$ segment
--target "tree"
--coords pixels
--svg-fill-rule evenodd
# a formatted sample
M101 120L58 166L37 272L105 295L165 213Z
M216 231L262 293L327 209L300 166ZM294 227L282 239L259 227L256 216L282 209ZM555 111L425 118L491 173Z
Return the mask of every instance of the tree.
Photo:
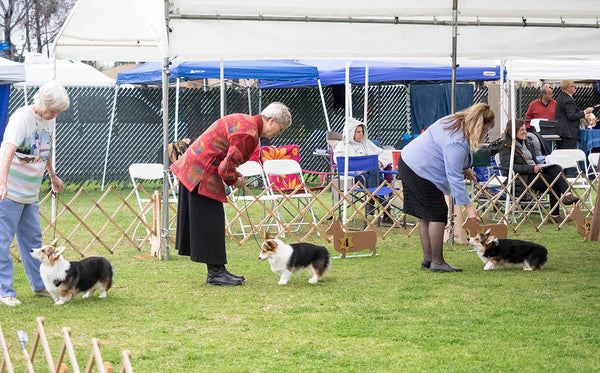
M10 43L11 47L10 56L7 52L7 58L15 59L22 59L24 52L36 51L41 53L44 49L49 50L49 45L55 38L75 3L77 0L0 0L0 5L2 13L2 23L4 34L4 41ZM20 35L18 45L13 44L15 34ZM21 52L17 55L16 50Z

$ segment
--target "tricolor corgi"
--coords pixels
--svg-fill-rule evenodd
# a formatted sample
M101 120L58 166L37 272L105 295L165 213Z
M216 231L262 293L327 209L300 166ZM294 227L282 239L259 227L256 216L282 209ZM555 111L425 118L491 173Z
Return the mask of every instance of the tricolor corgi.
M265 240L261 247L260 260L268 260L271 266L271 270L280 276L279 285L284 285L288 283L293 273L305 269L313 275L307 282L314 284L326 273L330 266L331 262L331 258L328 251L325 247L316 245L309 243L296 243L288 245L266 233Z
M469 239L469 243L475 247L478 255L485 264L484 270L493 270L504 265L522 265L525 271L537 270L542 269L547 260L548 251L545 247L536 243L519 240L509 239L500 239L491 235L489 229L484 233L480 233Z
M102 257L89 257L85 258L80 261L67 261L61 256L66 246L56 247L57 240L56 239L49 245L45 245L41 248L30 250L31 256L41 261L40 274L46 288L53 298L56 305L61 305L68 301L74 296L81 292L85 292L83 298L91 297L97 288L100 291L99 298L105 298L108 290L111 288L113 275L112 267L108 260Z

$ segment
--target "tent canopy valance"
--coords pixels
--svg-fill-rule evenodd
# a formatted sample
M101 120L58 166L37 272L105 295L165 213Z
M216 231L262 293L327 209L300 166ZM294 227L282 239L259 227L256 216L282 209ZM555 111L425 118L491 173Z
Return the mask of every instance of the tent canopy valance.
M368 61L368 82L372 83L388 81L450 81L452 77L452 65L415 63L373 61ZM318 69L320 81L324 85L341 85L345 84L346 62L342 60L298 60L302 64L314 66ZM467 66L457 68L457 81L500 80L500 66L485 67ZM305 79L292 81L275 81L261 80L260 84L261 88L276 88L318 85L314 79ZM355 84L363 84L365 80L365 72L366 62L353 60L349 65L350 83Z
M244 61L223 61L224 79L258 79L279 80L314 79L318 78L318 68L289 60L246 60ZM175 62L171 64L169 81L173 81L177 78L192 80L199 79L220 78L220 61L201 61L197 62ZM119 73L117 83L122 84L160 84L162 79L162 64L158 62L148 62L134 68Z

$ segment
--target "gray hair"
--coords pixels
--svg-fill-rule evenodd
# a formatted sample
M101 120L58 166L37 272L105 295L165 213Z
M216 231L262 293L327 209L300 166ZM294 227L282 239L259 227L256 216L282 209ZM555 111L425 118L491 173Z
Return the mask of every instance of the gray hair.
M49 110L62 112L69 107L70 103L68 95L64 87L59 83L55 81L50 81L42 86L34 96L34 105L43 110Z
M292 123L292 119L291 114L287 106L280 102L273 102L261 111L261 116L266 119L274 118L276 122L283 126L284 129L289 127Z

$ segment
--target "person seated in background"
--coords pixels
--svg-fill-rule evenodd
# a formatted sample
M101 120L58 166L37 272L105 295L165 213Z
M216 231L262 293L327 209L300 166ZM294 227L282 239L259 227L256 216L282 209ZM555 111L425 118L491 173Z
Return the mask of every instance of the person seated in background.
M554 120L555 114L556 102L553 98L553 92L552 88L548 86L544 86L541 90L539 97L535 100L531 102L529 106L525 116L526 124L528 131L530 130L530 119L539 119Z
M543 192L547 190L547 186L544 180L550 185L557 177L563 173L563 168L559 165L548 165L543 168L540 165L537 156L542 155L537 153L531 141L527 136L527 131L524 120L516 120L515 128L516 132L516 136L513 171L519 174L528 185L531 183L538 173L542 173L542 175L531 187L534 191ZM556 195L562 198L562 202L566 205L570 205L579 201L579 198L570 194L568 184L563 177L559 177L557 181L552 187L553 192L549 192L550 202L551 208L550 212L551 218L555 223L559 224L564 220L559 214L559 205ZM512 136L512 121L509 120L506 126L505 139L499 151L500 159L500 164L504 167L509 167L510 163ZM517 197L525 190L525 185L518 179L515 184L515 192L514 196Z
M346 154L346 133L350 135L348 142L348 156L351 157L359 156L378 155L379 165L380 169L391 169L391 165L393 160L391 151L384 150L376 145L368 139L367 128L365 124L353 118L347 117L347 132L343 134L343 139L336 146L334 152L334 157L344 157ZM361 177L367 188L374 188L379 186L379 172L375 169L361 173ZM371 207L366 209L369 215L374 209L374 204L371 199L369 202ZM382 223L390 223L390 219L388 215L384 213Z

